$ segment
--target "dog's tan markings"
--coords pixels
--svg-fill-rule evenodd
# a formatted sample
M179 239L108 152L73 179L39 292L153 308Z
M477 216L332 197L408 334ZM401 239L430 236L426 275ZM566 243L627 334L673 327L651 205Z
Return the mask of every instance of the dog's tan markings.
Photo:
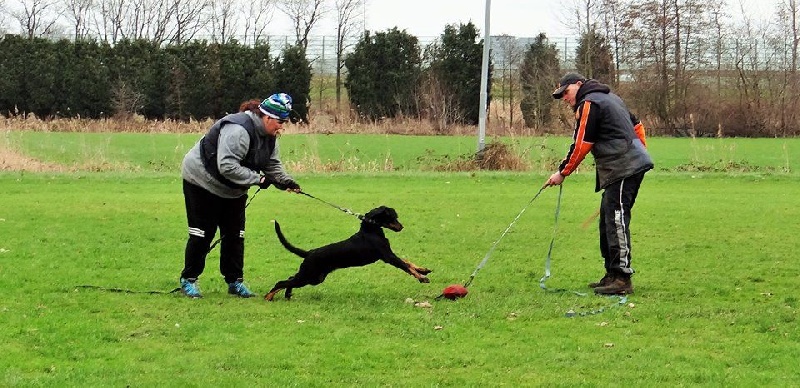
M268 301L273 301L275 294L281 290L276 290L274 291L269 293L265 295L264 299Z

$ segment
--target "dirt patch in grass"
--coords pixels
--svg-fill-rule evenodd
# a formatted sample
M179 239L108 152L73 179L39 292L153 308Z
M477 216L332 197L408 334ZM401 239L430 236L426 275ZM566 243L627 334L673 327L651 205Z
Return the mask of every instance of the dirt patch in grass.
M25 156L17 152L0 145L0 171L15 171L38 172L60 172L66 169L62 166L51 163L47 163L31 158Z
M524 149L503 143L498 140L486 145L482 152L459 155L453 158L447 155L429 160L429 157L422 158L427 165L432 165L434 171L466 171L481 170L528 171L531 167L527 157L530 150Z
M482 152L476 154L475 161L480 169L489 170L498 170L525 171L529 169L527 161L527 151L522 152L507 144L498 141L486 145Z

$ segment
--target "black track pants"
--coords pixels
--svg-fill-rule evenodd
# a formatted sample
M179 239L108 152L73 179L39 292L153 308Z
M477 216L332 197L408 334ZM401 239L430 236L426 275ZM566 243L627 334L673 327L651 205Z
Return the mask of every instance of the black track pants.
M185 265L180 277L187 278L196 278L203 272L205 265L205 259L218 227L221 236L220 249L220 272L228 283L243 277L245 214L247 195L237 198L221 198L196 185L183 181L183 189L188 223L189 235L185 251Z
M606 272L631 274L635 272L631 266L631 243L630 232L631 210L634 205L645 171L613 183L605 188L602 195L600 211L599 230L600 250L605 262Z

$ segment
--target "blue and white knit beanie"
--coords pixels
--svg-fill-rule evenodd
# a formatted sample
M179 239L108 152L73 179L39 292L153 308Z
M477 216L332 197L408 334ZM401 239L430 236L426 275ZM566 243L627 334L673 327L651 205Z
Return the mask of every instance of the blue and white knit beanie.
M259 104L260 111L270 117L281 120L288 120L292 107L292 97L285 93L277 93L270 96Z

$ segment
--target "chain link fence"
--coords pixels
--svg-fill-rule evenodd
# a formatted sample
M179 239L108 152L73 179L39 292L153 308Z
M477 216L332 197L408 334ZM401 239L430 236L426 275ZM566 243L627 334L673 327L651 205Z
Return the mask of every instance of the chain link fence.
M491 47L492 63L496 72L516 70L518 59L527 47L533 42L535 38L525 37L497 36L490 39ZM334 75L336 71L336 36L309 36L306 56L311 62L315 75ZM551 43L556 44L562 63L562 67L566 69L574 69L575 51L578 45L578 39L566 37L550 39ZM271 56L276 57L285 46L293 44L296 39L292 36L268 36L265 40L270 46ZM428 46L437 42L440 37L432 36L418 37L420 49L424 50ZM345 44L344 54L346 55L352 52L358 40L354 39L348 39Z

